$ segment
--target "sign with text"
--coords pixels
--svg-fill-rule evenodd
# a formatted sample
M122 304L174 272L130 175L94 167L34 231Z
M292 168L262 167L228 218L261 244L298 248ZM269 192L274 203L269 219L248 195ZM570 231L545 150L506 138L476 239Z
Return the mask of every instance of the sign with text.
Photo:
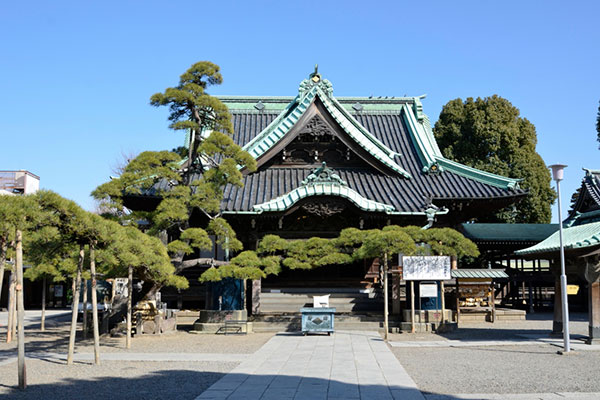
M434 284L426 283L422 283L419 285L419 289L420 297L437 297L438 295L437 284L433 283Z
M403 268L403 280L444 280L451 279L450 269L451 267L450 257L446 256L402 256Z

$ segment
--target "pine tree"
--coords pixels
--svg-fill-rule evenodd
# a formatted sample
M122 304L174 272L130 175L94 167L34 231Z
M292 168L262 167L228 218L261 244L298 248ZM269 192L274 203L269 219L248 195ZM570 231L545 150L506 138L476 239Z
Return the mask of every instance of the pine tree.
M133 222L143 218L150 223L149 233L168 238L168 249L177 274L185 269L197 265L207 265L216 268L229 263L211 258L190 258L201 250L211 250L215 244L228 252L242 251L242 244L237 238L233 229L219 213L224 187L228 184L242 186L242 170L252 171L256 170L256 161L232 141L233 128L228 110L221 101L207 93L207 88L223 82L218 66L209 62L200 62L193 65L180 77L179 84L151 97L150 104L154 106L169 106L170 129L187 132L187 157L182 159L180 151L143 152L125 167L120 177L98 187L91 195L114 210L121 216L128 215ZM158 198L158 204L145 211L125 212L125 202L128 196L149 193ZM195 209L207 218L207 225L200 227L190 227L190 218ZM156 283L147 291L146 298L152 298L163 285ZM157 190L158 182L169 182L168 190ZM216 244L212 242L209 236L214 236Z

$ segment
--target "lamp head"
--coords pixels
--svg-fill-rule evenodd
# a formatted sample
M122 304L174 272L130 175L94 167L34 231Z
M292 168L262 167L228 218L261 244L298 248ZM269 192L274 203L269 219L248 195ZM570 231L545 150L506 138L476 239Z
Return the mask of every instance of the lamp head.
M558 181L559 181L563 180L563 176L564 168L568 167L567 166L567 165L558 164L554 164L549 166L552 170L553 180Z

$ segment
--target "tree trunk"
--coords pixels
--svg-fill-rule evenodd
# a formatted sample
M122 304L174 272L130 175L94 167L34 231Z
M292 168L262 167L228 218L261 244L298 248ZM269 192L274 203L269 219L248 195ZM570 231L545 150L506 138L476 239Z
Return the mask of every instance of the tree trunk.
M21 230L16 230L16 252L15 263L17 280L16 291L18 318L17 316L18 332L18 380L20 389L25 389L27 385L25 359L25 352L24 317L24 313L23 278L23 265L22 242L22 234Z
M128 292L127 307L126 338L126 347L128 350L131 346L131 340L132 318L132 303L133 287L132 283L133 273L133 267L130 265L128 268Z
M83 334L83 339L87 339L88 332L88 328L87 324L88 320L88 283L87 279L84 279L83 282L83 318L82 322Z
M89 248L91 283L92 316L93 320L94 351L94 362L96 365L100 365L99 342L99 331L98 316L97 295L96 288L97 284L96 277L95 254L95 242L92 241Z
M389 324L388 321L388 255L386 252L384 255L384 275L383 273L384 281L383 279L384 287L384 340L387 341L388 339Z
M5 270L6 261L8 248L7 243L8 241L4 237L0 239L0 300L2 293L3 281Z
M42 293L42 302L41 323L41 328L40 328L42 332L45 331L45 321L46 301L46 278L44 275L42 283L43 284Z
M81 279L83 267L84 259L84 246L80 245L78 264L75 283L75 289L73 294L72 309L72 318L70 330L69 345L68 349L67 364L69 365L73 364L73 357L75 342L77 322L79 299L81 287Z
M14 268L13 268L10 275L9 282L8 314L7 335L6 342L9 343L11 342L14 335L15 329L14 330L15 322L15 300L16 302L15 293L15 289L16 277Z
M17 333L17 303L16 286L17 282L16 271L13 277L12 294L12 301L11 305L12 315L12 322L11 327L12 337L13 341L16 337Z

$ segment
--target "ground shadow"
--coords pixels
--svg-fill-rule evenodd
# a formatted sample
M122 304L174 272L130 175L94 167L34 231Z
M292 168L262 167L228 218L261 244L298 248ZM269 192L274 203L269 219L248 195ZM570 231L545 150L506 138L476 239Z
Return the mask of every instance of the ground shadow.
M238 399L251 400L255 399L274 400L294 399L299 400L317 400L330 398L345 399L377 399L404 400L423 399L419 391L402 385L360 385L319 378L304 378L300 376L284 375L253 375L234 373L229 374L181 369L152 372L142 376L129 378L99 376L91 378L67 378L51 384L31 384L24 390L0 384L0 398L7 398L18 400L42 398L46 400L58 399L67 400L84 398L93 400L120 399L134 400L139 399L194 399L200 395L199 399ZM439 394L436 398L451 400L457 397Z

